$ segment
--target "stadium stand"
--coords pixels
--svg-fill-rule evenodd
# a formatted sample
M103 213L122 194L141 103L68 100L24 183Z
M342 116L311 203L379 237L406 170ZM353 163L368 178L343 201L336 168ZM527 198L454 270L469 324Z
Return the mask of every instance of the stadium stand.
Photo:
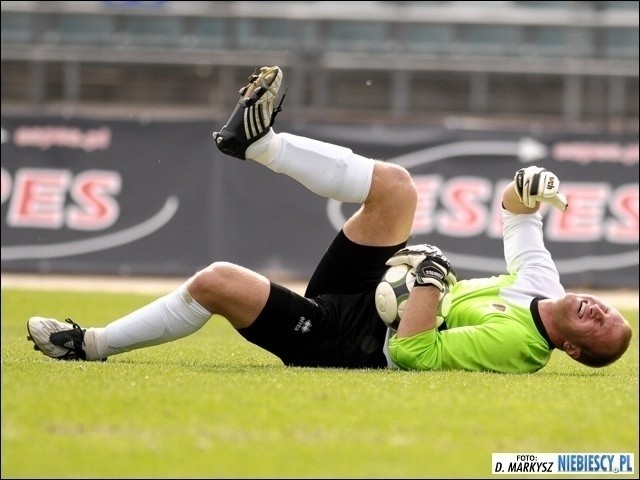
M281 65L296 82L291 85L287 106L303 117L351 121L434 120L453 115L489 116L493 118L525 118L535 115L562 122L596 122L601 125L638 127L638 1L473 1L266 2L170 1L142 2L2 1L2 109L100 108L165 108L172 112L187 111L227 112L229 99L219 102L216 90L236 84L247 68L269 63ZM584 91L595 82L610 100L593 107ZM520 100L507 102L497 97L504 88Z

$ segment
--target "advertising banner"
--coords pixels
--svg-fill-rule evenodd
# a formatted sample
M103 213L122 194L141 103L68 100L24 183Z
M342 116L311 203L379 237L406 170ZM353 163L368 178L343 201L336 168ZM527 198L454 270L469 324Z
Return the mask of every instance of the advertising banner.
M80 118L2 116L2 271L7 272L187 276L217 260L230 261L278 278L307 279L333 237L356 207L316 196L295 181L252 162L225 156L216 149L210 133L219 125L202 121L150 122ZM461 278L504 274L500 221L502 189L520 167L537 165L557 173L570 206L566 213L543 208L546 245L556 260L564 284L571 288L638 288L638 134L490 131L400 126L379 127L325 124L293 124L279 119L275 129L347 147L362 155L404 165L412 174L420 194L410 243L435 243L448 255Z

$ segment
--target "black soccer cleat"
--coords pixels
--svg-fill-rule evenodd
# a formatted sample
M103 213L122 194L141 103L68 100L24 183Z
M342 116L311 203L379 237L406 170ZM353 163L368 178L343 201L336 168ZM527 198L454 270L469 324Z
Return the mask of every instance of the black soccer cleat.
M54 319L39 317L33 317L28 320L27 325L28 334L27 339L33 341L35 350L40 351L45 355L58 360L86 360L86 354L83 349L85 329L83 329L77 324L70 319L65 320L67 324Z
M266 67L260 68L260 75L250 75L248 84L239 91L241 97L229 119L220 132L214 132L213 135L217 148L223 153L244 160L247 148L254 142L267 134L274 122L276 115L282 110L281 106L285 95L283 95L278 106L274 107L283 76L282 70L278 66Z

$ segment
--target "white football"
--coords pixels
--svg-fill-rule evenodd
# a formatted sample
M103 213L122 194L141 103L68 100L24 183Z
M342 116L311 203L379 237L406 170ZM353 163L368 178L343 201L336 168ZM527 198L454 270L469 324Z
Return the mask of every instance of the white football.
M381 319L390 327L397 329L398 325L403 313L404 307L414 283L415 277L415 269L409 265L404 264L391 267L384 274L375 291L375 302L377 311Z
M415 279L415 269L409 265L404 264L388 268L377 286L375 293L375 301L376 309L380 317L388 326L397 330L400 321L403 315L406 302L413 287ZM441 325L448 314L451 306L451 297L447 287L445 293L440 295L440 302L437 314L437 328Z

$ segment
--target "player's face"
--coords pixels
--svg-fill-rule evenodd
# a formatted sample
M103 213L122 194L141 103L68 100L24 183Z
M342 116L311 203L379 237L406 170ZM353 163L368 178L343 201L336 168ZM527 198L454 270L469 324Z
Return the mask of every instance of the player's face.
M613 347L618 345L618 340L623 334L627 322L617 309L607 305L595 296L583 294L568 293L561 301L563 317L560 322L565 340L590 350L605 353Z

